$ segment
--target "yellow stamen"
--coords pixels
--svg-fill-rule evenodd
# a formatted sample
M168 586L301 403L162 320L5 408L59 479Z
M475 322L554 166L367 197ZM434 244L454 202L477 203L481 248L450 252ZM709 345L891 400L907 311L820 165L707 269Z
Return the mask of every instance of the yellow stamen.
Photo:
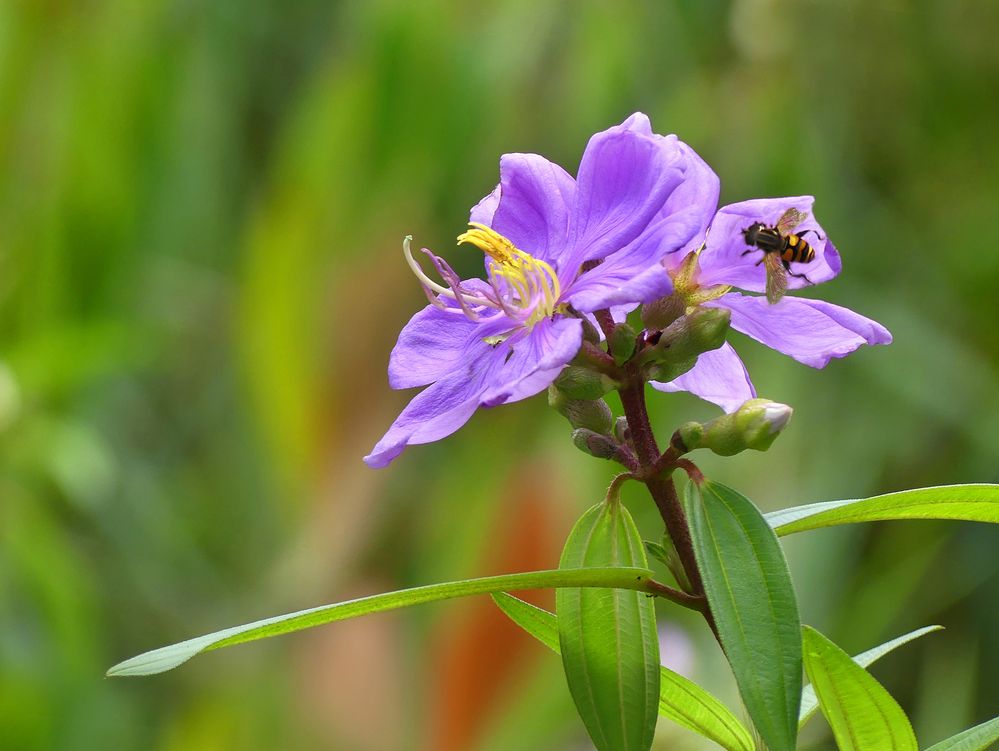
M501 264L513 264L515 254L520 252L511 241L483 224L473 222L469 224L471 229L458 236L457 244L467 243L472 244Z
M526 322L529 326L554 313L561 293L558 277L549 264L516 247L510 240L481 223L470 223L471 228L457 237L458 244L467 243L475 246L492 259L491 274L504 280L516 298L515 303L522 309L533 308Z

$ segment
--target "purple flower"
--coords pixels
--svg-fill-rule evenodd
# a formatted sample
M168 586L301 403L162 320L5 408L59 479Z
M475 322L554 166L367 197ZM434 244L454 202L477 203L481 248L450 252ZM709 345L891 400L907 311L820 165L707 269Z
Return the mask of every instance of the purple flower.
M415 315L404 328L389 360L389 383L394 388L429 386L410 402L365 460L372 467L384 467L409 445L435 441L457 431L477 409L517 401L543 391L580 349L583 322L573 312L588 312L614 305L647 302L669 293L673 286L659 264L664 254L686 246L700 229L695 216L711 208L691 211L689 205L700 194L694 185L702 174L691 168L693 152L675 137L654 135L646 115L635 114L622 124L592 136L585 150L575 180L559 166L535 154L506 154L500 161L500 185L470 211L471 228L457 239L485 253L486 279L461 280L446 262L428 250L423 250L444 284L433 281L411 255L408 237L404 245L405 256L427 292L430 305ZM665 211L674 195L692 194Z
M832 279L841 269L840 255L812 214L813 196L751 200L723 207L715 214L692 276L674 279L678 292L692 302L730 310L732 328L807 365L820 368L866 344L890 344L892 336L881 324L837 305L813 299L788 296L771 305L765 297L729 291L733 288L759 293L766 290L766 270L760 262L763 251L750 252L742 231L757 221L773 227L786 210L793 208L807 216L794 231L800 235L810 230L805 238L814 250L814 259L806 264L792 264L787 286L793 290ZM652 383L656 388L666 391L687 390L731 412L747 399L755 397L754 388L738 355L727 346L701 356L693 369L670 384ZM682 265L681 253L667 256L664 263L671 275L677 275Z

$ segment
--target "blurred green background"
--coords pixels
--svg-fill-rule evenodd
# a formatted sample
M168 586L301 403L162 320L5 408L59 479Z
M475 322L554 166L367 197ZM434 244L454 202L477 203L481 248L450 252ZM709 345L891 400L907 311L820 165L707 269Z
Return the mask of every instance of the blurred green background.
M702 469L770 508L925 485L999 480L999 331L996 300L999 179L999 4L985 0L792 2L775 0L685 2L261 2L11 0L0 4L0 725L5 749L289 749L503 751L587 748L555 659L506 626L484 598L377 616L211 655L158 678L108 681L102 671L136 652L263 616L385 589L482 574L553 566L573 518L598 499L613 467L575 452L562 419L547 412L544 398L479 414L456 437L409 451L388 470L371 471L360 461L411 394L389 391L384 370L397 330L426 301L400 257L402 235L443 251L463 229L469 207L494 186L502 152L537 151L574 170L588 136L639 109L695 147L722 176L722 201L813 192L821 221L844 255L845 273L813 294L871 315L895 332L891 348L866 348L817 372L737 336L761 395L795 406L795 421L770 452L723 461L702 457ZM999 702L999 580L995 530L969 524L922 522L805 533L787 543L804 618L854 652L931 622L948 628L880 662L874 671L911 714L924 747L994 713ZM663 607L665 660L734 702L732 683L701 625ZM715 411L685 395L651 397L661 433ZM703 749L696 736L662 722L660 748ZM650 539L658 533L652 505L633 489L626 497ZM808 749L832 748L820 718L807 733Z

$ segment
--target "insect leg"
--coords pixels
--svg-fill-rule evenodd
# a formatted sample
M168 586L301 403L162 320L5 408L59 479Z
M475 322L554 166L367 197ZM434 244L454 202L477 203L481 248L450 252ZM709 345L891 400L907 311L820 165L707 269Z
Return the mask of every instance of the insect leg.
M799 237L803 238L806 234L810 232L814 234L820 241L825 240L825 238L819 234L816 230L808 229L798 233Z
M810 285L815 284L807 276L806 274L802 273L796 273L792 272L788 268L788 274L793 277L803 279Z

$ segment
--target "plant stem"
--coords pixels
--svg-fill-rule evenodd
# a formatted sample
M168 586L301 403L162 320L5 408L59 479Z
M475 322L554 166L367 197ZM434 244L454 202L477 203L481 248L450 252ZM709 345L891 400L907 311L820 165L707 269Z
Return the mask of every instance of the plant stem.
M646 586L649 593L656 595L689 609L694 610L703 614L707 614L707 610L706 599L702 596L690 594L651 579L646 582Z
M656 505L693 589L695 597L700 597L703 604L699 609L717 637L715 623L704 596L704 586L696 560L687 522L671 476L662 472L647 471L659 465L660 451L648 415L645 399L645 384L634 371L619 392L640 467L638 474L646 486Z
M721 643L713 616L708 605L685 515L671 475L667 473L666 456L661 454L649 419L645 398L645 383L636 367L625 365L625 381L618 390L639 464L635 477L645 484L656 505L693 589L691 602L698 602L695 608L701 612L716 638ZM599 310L593 313L608 342L616 326L609 310ZM676 467L681 461L692 467L692 463L679 458L678 436L674 435L668 454ZM675 602L679 600L662 594Z

